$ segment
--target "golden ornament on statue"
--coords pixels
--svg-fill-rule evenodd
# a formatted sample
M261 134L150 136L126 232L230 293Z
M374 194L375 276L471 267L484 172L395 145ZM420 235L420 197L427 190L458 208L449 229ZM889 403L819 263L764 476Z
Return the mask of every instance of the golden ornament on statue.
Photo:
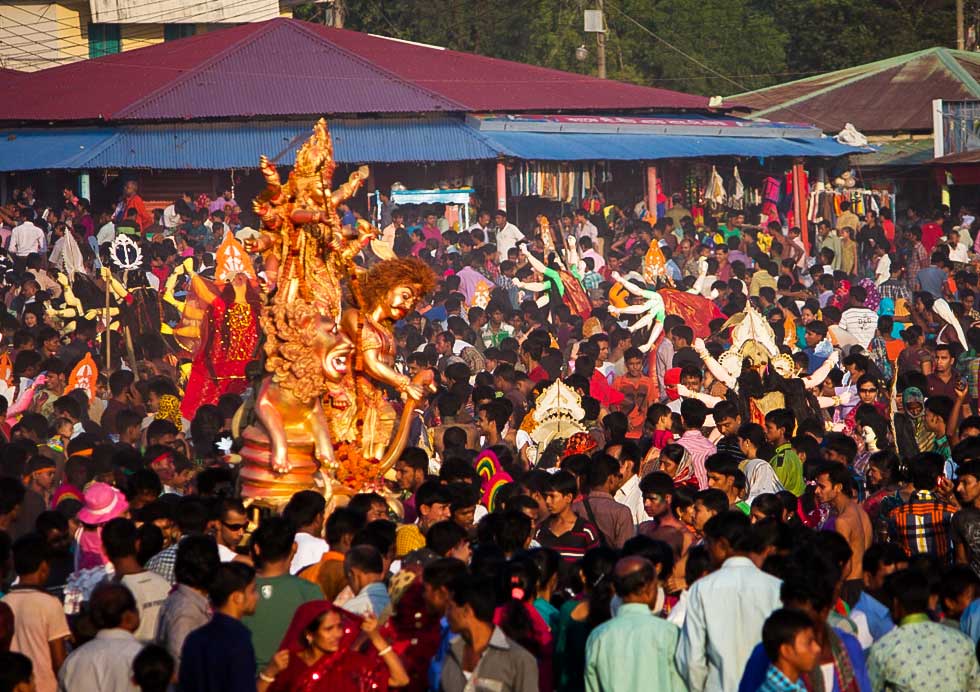
M318 488L328 497L380 486L383 476L405 448L415 407L432 387L432 373L423 372L413 380L395 370L394 322L404 318L437 283L430 267L416 258L384 260L367 272L354 261L365 245L377 237L379 231L363 221L355 228L343 227L336 206L355 194L370 172L361 166L339 190L330 190L335 165L331 140L325 121L321 119L297 154L296 165L284 184L274 166L263 157L259 164L267 185L252 205L262 222L258 237L245 241L248 251L262 253L268 290L273 295L260 320L265 337L265 374L255 400L256 423L243 431L242 495L253 502L278 508L299 490ZM395 394L405 400L399 421Z

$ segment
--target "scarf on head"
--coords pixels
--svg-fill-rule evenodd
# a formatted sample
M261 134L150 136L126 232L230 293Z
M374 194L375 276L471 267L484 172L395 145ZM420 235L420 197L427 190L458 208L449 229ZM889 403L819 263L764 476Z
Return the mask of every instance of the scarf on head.
M166 420L172 422L177 428L178 432L182 432L182 419L180 411L180 400L174 395L166 394L160 397L159 402L158 410L154 417L157 420Z
M309 646L305 633L306 628L319 617L331 611L340 615L343 634L336 651L326 653L302 673L300 677L292 681L293 685L290 689L300 692L356 692L367 689L385 692L388 687L388 671L386 665L378 657L373 647L369 647L367 653L362 653L355 649L355 644L358 640L362 618L332 605L329 601L319 600L303 604L296 611L279 648L289 650L292 658Z
M876 285L871 279L865 278L860 281L858 285L865 289L866 293L866 298L864 307L877 312L881 301L881 295Z
M911 421L912 421L915 435L916 443L920 451L928 451L933 448L935 440L935 434L928 430L925 425L924 408L925 397L920 389L916 387L907 387L902 393L903 408ZM923 406L919 414L914 415L910 412L908 406L913 403L917 403Z
M680 486L688 482L695 477L695 472L690 453L685 450L684 454L679 464L673 479L675 486Z
M853 664L842 639L830 625L826 625L827 641L832 653L835 679L840 692L859 692ZM812 671L803 675L805 686L811 692L834 692L825 688L824 678L819 666Z
M842 311L847 309L850 301L849 293L851 286L850 280L845 279L845 280L840 281L834 294L829 303Z

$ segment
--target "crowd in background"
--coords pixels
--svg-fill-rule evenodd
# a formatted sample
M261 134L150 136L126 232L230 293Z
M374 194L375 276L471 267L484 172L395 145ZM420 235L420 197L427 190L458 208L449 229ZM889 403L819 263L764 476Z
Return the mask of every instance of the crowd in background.
M0 404L0 690L278 691L307 690L604 690L777 691L980 690L980 390L980 222L967 210L906 211L895 224L888 208L859 217L843 203L834 226L821 221L804 232L752 209L712 209L701 226L677 196L658 211L608 204L597 192L581 210L518 224L503 211L475 207L470 229L441 207L395 208L383 197L377 242L430 263L440 277L438 288L394 328L398 370L409 375L432 369L439 390L419 406L406 449L384 485L337 503L312 490L296 493L281 512L253 512L237 493L237 421L255 388L182 407L190 356L173 333L181 314L163 297L174 271L188 258L202 277L214 271L214 253L228 233L244 240L254 232L230 189L214 200L190 194L151 212L130 182L116 206L98 210L66 189L61 199L40 200L26 187L0 207L3 284L0 346L10 363ZM769 327L769 348L732 349L737 324L755 314ZM111 243L126 234L142 249L142 267L125 273L112 269ZM103 307L113 270L126 296L112 302L125 329L104 330ZM692 320L658 309L658 288L701 307ZM101 372L92 387L77 387L76 366L90 354ZM555 381L574 394L574 405L545 410ZM548 417L564 417L576 433L542 437ZM78 248L81 267L68 275L65 248ZM342 223L353 228L362 215L342 205ZM248 376L262 377L260 346ZM79 298L81 309L66 313L68 292ZM382 255L367 247L361 260L370 266Z

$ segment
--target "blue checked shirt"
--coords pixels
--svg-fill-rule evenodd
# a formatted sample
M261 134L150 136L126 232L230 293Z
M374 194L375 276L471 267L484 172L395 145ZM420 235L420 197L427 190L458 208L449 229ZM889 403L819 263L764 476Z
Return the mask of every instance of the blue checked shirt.
M780 670L771 664L767 670L765 681L758 689L758 692L807 692L807 688L801 679L794 683L789 680Z

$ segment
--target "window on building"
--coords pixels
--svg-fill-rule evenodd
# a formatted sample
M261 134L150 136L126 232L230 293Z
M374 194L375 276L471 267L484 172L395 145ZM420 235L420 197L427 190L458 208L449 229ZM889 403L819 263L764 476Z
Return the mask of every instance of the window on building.
M121 52L121 37L120 26L115 24L101 24L89 23L88 28L89 58L95 58Z
M164 27L164 41L170 41L189 37L195 35L196 31L195 25L191 24L166 24Z

